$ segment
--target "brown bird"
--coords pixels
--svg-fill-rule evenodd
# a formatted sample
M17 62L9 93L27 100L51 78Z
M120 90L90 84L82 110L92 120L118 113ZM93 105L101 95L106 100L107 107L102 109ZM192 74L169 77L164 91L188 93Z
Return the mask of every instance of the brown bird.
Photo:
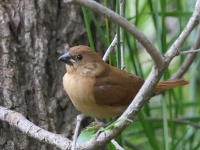
M144 82L143 79L133 74L128 73L115 67L111 66L104 62L98 54L92 51L90 47L80 45L70 48L68 52L59 57L59 60L66 63L67 72L63 78L63 82L64 88L71 100L74 105L78 110L86 115L96 118L104 118L109 117L120 116L131 102L134 98L140 89ZM176 79L160 82L158 83L154 91L156 93L164 91L171 88L182 86L189 83L183 79Z

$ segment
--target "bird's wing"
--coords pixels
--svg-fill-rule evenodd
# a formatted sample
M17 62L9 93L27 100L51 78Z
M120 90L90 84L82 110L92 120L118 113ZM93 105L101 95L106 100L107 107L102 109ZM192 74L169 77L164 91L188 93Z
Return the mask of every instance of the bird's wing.
M140 78L132 74L127 73L127 72L116 69L113 67L112 71L106 73L100 77L97 78L96 81L94 88L94 98L96 103L105 105L114 106L124 106L129 105L135 96L138 92L142 85L144 81Z

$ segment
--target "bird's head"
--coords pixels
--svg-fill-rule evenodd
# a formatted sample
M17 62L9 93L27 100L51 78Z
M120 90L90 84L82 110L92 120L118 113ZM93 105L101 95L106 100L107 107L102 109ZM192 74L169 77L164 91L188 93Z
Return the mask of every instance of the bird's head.
M98 72L97 69L103 70L105 64L106 64L97 53L93 51L90 47L81 45L70 48L65 54L64 54L57 59L65 63L67 68L67 72L70 73L75 72L84 75L88 74L92 75L97 73Z

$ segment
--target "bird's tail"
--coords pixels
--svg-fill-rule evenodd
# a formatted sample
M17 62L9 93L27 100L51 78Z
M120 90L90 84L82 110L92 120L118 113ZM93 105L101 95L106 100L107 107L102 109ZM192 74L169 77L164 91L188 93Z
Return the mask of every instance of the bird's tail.
M156 94L157 94L166 90L177 87L183 86L189 84L189 82L181 78L179 79L175 79L164 81L158 83L154 91L155 93Z

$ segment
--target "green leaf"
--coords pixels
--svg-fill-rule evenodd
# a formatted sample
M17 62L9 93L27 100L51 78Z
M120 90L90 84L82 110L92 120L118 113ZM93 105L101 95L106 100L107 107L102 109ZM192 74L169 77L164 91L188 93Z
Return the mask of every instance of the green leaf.
M100 126L97 126L92 123L91 124L81 131L81 132L77 140L78 143L82 143L88 141L93 138L94 138L97 132L100 128Z

